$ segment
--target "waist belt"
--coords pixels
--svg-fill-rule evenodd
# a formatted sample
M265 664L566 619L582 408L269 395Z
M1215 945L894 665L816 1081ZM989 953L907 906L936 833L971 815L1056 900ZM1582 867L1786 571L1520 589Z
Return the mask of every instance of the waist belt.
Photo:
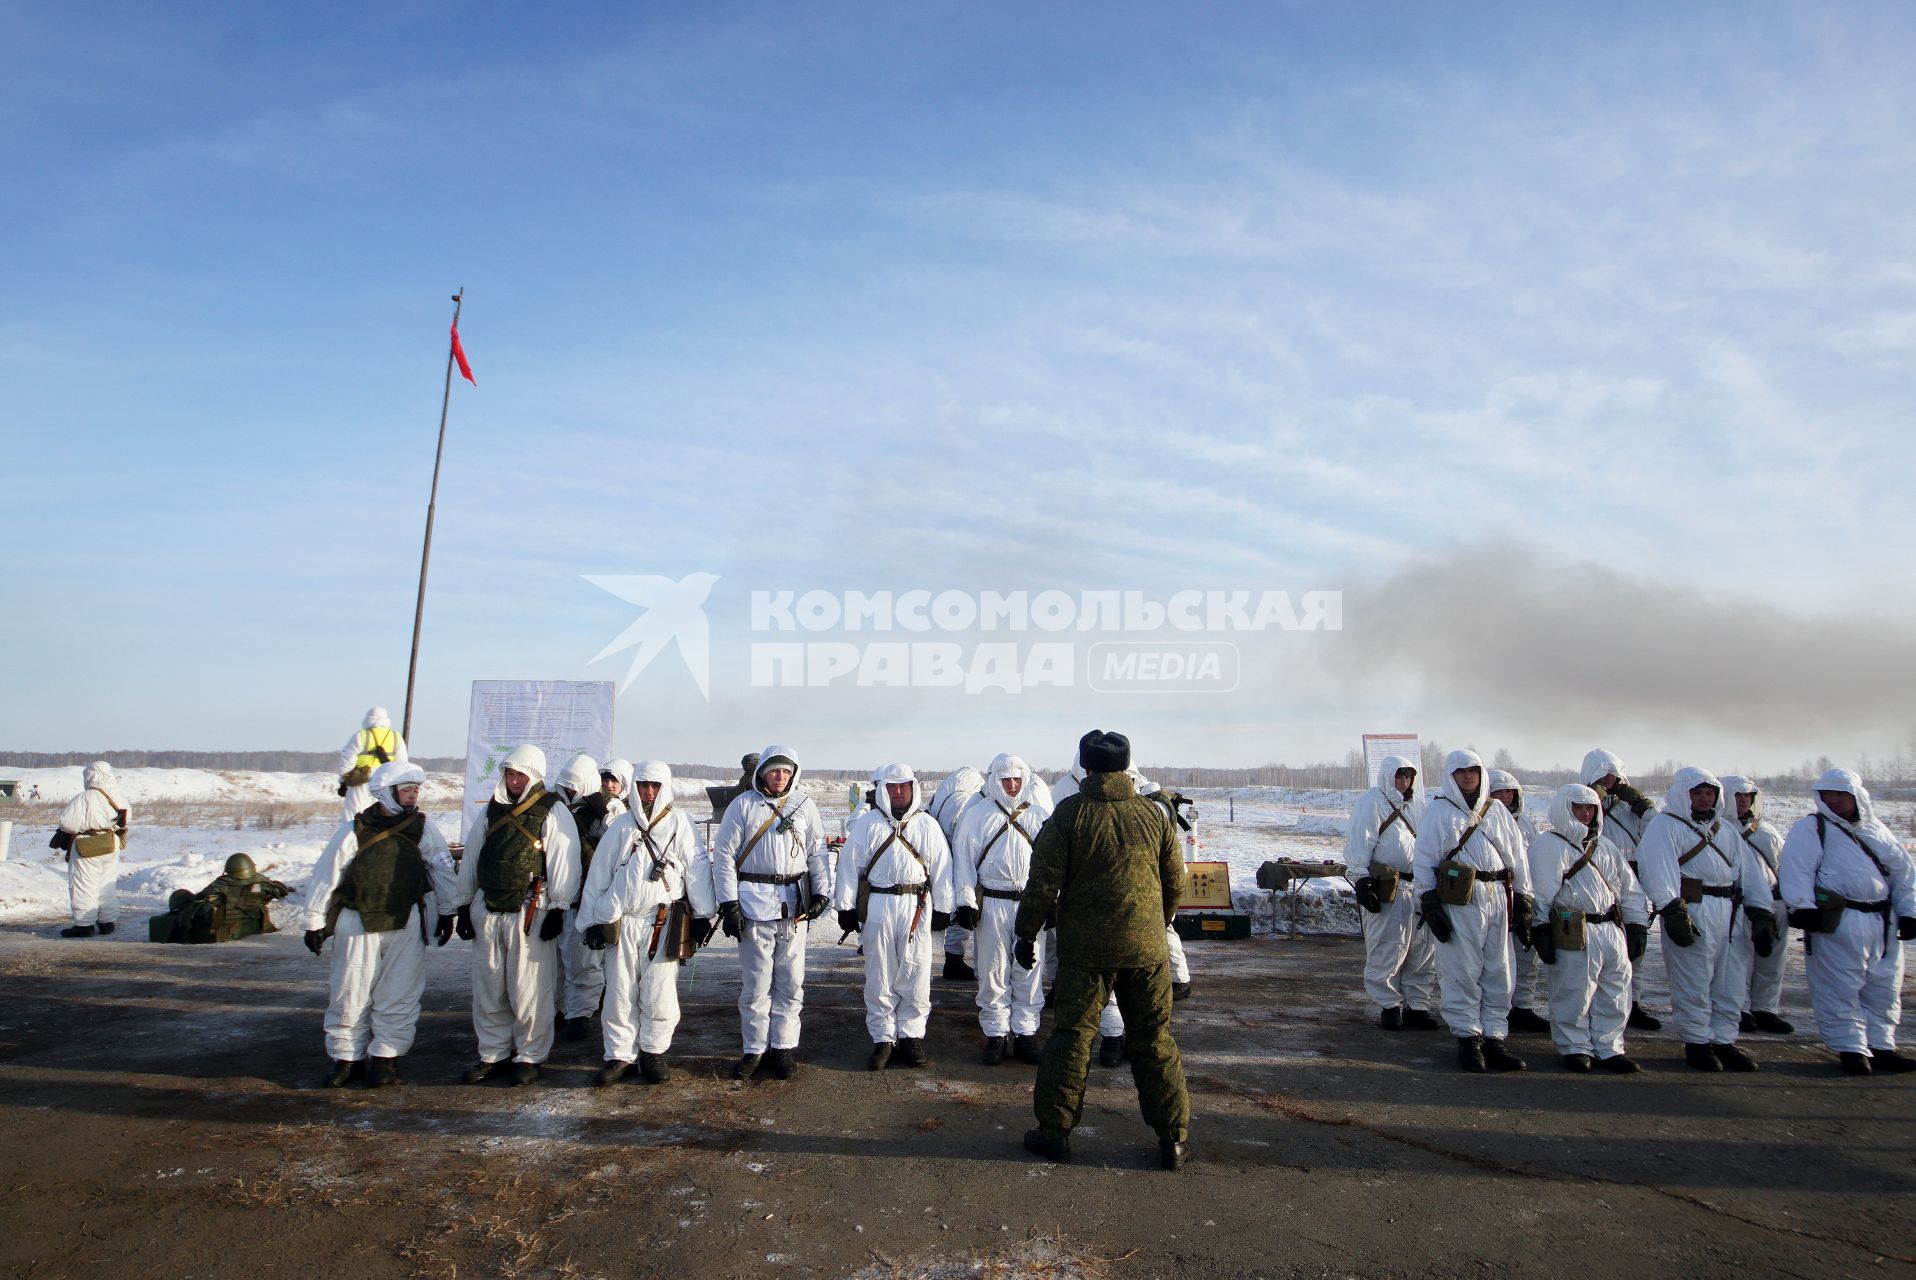
M737 872L737 881L744 883L765 884L782 886L798 884L806 878L806 873L798 873L787 875L760 873Z
M1620 907L1614 903L1611 908L1601 914L1593 913L1585 913L1585 924L1606 924L1621 925Z
M1845 905L1846 909L1885 916L1889 916L1891 903L1887 900L1873 902L1865 902L1847 901Z
M1512 881L1512 872L1506 868L1494 872L1481 870L1477 870L1475 878L1477 882L1505 883Z
M1699 891L1703 896L1723 898L1733 898L1739 895L1735 885L1723 886L1704 884L1699 886Z
M78 833L81 836L110 835L118 835L117 829L113 828L107 828L103 829L92 829Z
M896 895L925 896L929 888L928 884L921 882L881 886L872 885L868 886L871 893Z
M997 889L979 885L979 892L983 897L1015 901L1022 900L1022 890Z

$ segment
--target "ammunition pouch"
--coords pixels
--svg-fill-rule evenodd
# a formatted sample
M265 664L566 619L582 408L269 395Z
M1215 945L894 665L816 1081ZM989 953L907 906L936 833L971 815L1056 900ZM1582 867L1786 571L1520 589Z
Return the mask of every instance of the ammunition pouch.
M1665 907L1661 912L1666 936L1673 945L1685 947L1694 945L1698 938L1695 923L1688 910L1688 905L1679 899Z
M1370 868L1370 876L1376 883L1376 897L1380 905L1393 902L1404 874L1398 869L1373 863Z
M1451 906L1464 906L1470 904L1478 873L1475 868L1452 859L1447 859L1439 864L1436 870L1437 891L1440 903Z
M676 962L689 961L695 954L699 946L694 926L697 919L685 899L678 899L671 903L664 929L658 959Z
M868 881L861 878L856 888L855 911L861 930L867 921L868 917L870 896L872 889Z
M1814 892L1819 918L1813 932L1826 934L1835 932L1841 922L1843 910L1849 905L1847 897L1833 890L1817 887Z
M372 773L372 769L365 766L357 766L341 774L340 783L342 787L348 789L365 786L369 783Z
M1584 951L1587 946L1586 924L1587 917L1585 912L1570 907L1553 906L1549 912L1549 921L1552 943L1557 951Z
M77 856L83 858L103 857L117 852L119 845L117 834L111 831L84 833L73 837L72 852Z

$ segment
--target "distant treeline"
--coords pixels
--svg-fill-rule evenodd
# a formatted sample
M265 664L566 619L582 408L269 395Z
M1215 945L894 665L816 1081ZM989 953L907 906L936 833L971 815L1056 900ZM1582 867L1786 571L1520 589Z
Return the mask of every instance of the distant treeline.
M48 768L88 764L96 760L105 760L117 767L137 767L309 773L337 772L339 765L338 752L258 751L172 751L118 750L110 751L54 753L0 752L0 768ZM466 762L460 757L418 758L414 761L429 771L463 771Z

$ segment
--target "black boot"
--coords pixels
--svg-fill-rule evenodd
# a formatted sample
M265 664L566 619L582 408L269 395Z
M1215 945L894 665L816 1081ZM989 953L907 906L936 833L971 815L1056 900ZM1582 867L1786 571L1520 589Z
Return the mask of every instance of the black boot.
M1035 1034L1015 1036L1013 1042L1013 1053L1020 1062L1037 1066L1042 1060L1042 1049Z
M1098 1058L1099 1065L1106 1068L1115 1068L1123 1064L1126 1055L1124 1036L1103 1036L1099 1047Z
M487 1063L482 1061L467 1069L461 1077L461 1083L469 1085L475 1085L506 1072L511 1064L504 1061Z
M976 973L972 966L966 963L962 954L946 952L942 976L946 979L966 981L976 981Z
M1404 1013L1403 1025L1405 1029L1418 1030L1443 1030L1445 1025L1428 1011L1411 1008Z
M89 924L87 925L73 925L61 930L59 935L65 938L86 938L94 936L97 931L95 925Z
M763 1055L758 1053L744 1053L736 1062L732 1071L733 1078L742 1081L749 1081L760 1068Z
M1627 1027L1631 1029L1654 1031L1662 1030L1662 1020L1652 1015L1639 1004L1633 1003L1627 1021Z
M981 1061L986 1065L998 1065L1002 1063L1006 1055L1008 1044L1008 1037L985 1037Z
M1172 987L1172 996L1174 1001L1180 1001L1190 998L1192 991L1192 984L1188 981L1183 982L1173 982Z
M1916 1070L1916 1060L1901 1055L1895 1050L1871 1049L1869 1058L1872 1072L1877 1073L1900 1074Z
M100 936L108 936L114 933L116 926L116 922L106 921L99 921L97 925L98 932Z
M1472 1036L1458 1037L1458 1054L1459 1064L1464 1070L1474 1073L1485 1073L1488 1069L1484 1052L1484 1042L1481 1036Z
M585 1016L566 1019L565 1036L566 1040L570 1042L579 1042L586 1039L590 1029L590 1018Z
M1871 1056L1862 1053L1844 1052L1839 1055L1841 1071L1852 1076L1870 1076L1873 1072Z
M330 1072L322 1082L324 1088L343 1088L360 1072L360 1065L357 1061L334 1060Z
M369 1058L367 1087L376 1089L383 1087L398 1085L400 1081L396 1068L396 1059L392 1057L374 1057Z
M792 1049L775 1049L769 1051L769 1066L775 1078L781 1080L789 1080L795 1075L796 1067Z
M670 1079L672 1070L664 1054L641 1052L639 1062L641 1076L646 1084L660 1084Z
M1685 1043L1685 1057L1688 1064L1699 1071L1710 1072L1722 1072L1723 1066L1709 1044L1697 1044Z
M1519 1056L1508 1049L1505 1041L1501 1039L1484 1038L1483 1052L1486 1065L1497 1071L1522 1071L1527 1069L1527 1063Z
M1636 1062L1625 1055L1619 1054L1614 1056L1599 1059L1596 1064L1598 1068L1611 1073L1623 1075L1639 1073L1642 1069Z
M1404 1009L1400 1006L1393 1006L1380 1009L1378 1022L1381 1029L1394 1031L1402 1029L1404 1024Z
M892 1056L894 1048L892 1042L874 1042L868 1059L867 1068L871 1071L880 1071L886 1067Z
M1758 1064L1739 1048L1729 1044L1713 1044L1710 1050L1726 1071L1737 1072L1753 1072L1758 1070Z
M929 1061L922 1038L899 1037L896 1046L897 1056L902 1066L909 1068L925 1067Z
M606 1061L603 1067L594 1075L594 1084L598 1086L609 1086L618 1083L632 1066L631 1062L615 1059Z
M537 1081L540 1075L540 1068L539 1064L527 1062L513 1062L511 1084L515 1087L527 1086Z
M1025 1149L1055 1163L1069 1163L1071 1158L1068 1134L1054 1139L1046 1137L1040 1129L1033 1128L1025 1133L1023 1141Z
M1758 1010L1753 1013L1754 1030L1772 1034L1789 1035L1795 1032L1795 1026L1773 1011Z
M1592 1058L1588 1055L1577 1053L1562 1056L1565 1069L1574 1073L1588 1073L1592 1070L1593 1064Z
M1547 1033L1551 1030L1549 1021L1527 1007L1515 1005L1510 1012L1508 1024L1510 1030L1531 1033Z
M1754 1034L1758 1029L1753 1013L1744 1010L1739 1016L1739 1034Z
M1168 1171L1180 1170L1189 1157L1189 1145L1185 1141L1167 1138L1161 1138L1159 1142L1159 1168Z

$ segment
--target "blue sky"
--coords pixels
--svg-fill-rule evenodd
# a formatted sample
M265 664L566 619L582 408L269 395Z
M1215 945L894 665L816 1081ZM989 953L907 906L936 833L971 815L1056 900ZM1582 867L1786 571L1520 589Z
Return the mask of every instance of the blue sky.
M1232 764L1342 756L1362 730L1412 730L1545 764L1599 741L1630 756L1756 769L1897 747L1916 729L1916 697L1884 654L1912 638L1909 433L1916 378L1916 12L1905 6L1112 6L576 6L563 13L447 2L280 14L249 6L4 6L0 17L0 228L0 442L3 452L0 744L24 749L333 746L369 702L400 703L451 291L468 290L463 330L480 385L454 388L415 736L423 751L458 753L472 678L621 678L622 660L590 661L636 612L580 575L713 572L711 702L668 653L619 702L621 751L710 760L780 737L835 765L902 757L940 768L1010 748L1051 766L1090 722L1128 728L1148 761ZM747 680L751 589L1344 589L1346 633L1248 645L1240 693L1194 697L751 689ZM1487 625L1538 657L1521 681L1463 684ZM1593 633L1573 605L1597 566L1610 603ZM1399 613L1405 575L1449 592Z

